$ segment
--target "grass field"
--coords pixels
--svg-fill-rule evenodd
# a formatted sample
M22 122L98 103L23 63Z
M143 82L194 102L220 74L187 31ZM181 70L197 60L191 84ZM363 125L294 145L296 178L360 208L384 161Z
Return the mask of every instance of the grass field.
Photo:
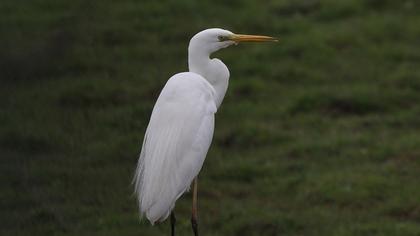
M201 235L295 235L344 236L363 235L420 236L420 2L412 0L310 0L232 1L210 0L197 2L189 0L165 1L34 0L30 1L2 0L0 4L0 184L0 235L170 235L168 222L152 227L146 222L139 222L136 203L131 182L144 132L155 100L167 79L175 73L187 70L187 47L190 37L204 28L221 27L235 32L272 35L281 38L278 44L240 45L215 53L231 70L230 86L223 104L217 113L215 137L200 176L199 197L199 224ZM177 201L178 235L190 235L190 194Z

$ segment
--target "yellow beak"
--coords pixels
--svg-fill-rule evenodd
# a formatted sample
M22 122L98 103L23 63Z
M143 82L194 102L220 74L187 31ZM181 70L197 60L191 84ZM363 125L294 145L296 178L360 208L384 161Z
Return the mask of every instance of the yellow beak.
M228 39L238 43L241 42L278 42L278 39L273 37L257 35L251 35L239 34L235 34L231 36Z

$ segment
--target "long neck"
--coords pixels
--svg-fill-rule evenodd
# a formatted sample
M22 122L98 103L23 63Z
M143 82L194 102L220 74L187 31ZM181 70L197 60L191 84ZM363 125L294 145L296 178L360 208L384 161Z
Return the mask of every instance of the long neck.
M216 59L210 59L210 52L205 49L206 48L199 47L193 43L191 43L188 50L188 59L189 71L196 73L204 77L213 87L216 93L216 104L218 108L221 105L227 89L228 88L229 72L227 68L220 60Z

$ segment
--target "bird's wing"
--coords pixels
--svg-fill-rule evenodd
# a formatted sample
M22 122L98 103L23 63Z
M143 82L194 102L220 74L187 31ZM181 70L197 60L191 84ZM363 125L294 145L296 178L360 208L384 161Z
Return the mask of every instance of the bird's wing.
M193 178L197 175L201 168L212 139L214 126L214 114L216 110L214 99L214 88L202 77L194 73L188 72L178 74L170 78L161 93L154 107L143 143L135 178L136 192L139 198L139 205L141 214L145 214L152 224L158 220L165 220L174 206L175 202L189 187Z

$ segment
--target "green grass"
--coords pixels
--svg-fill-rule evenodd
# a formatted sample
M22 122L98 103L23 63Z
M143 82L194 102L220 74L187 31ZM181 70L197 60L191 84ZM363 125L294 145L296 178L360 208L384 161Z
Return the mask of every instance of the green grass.
M279 44L241 45L215 53L229 66L231 73L230 86L224 102L217 114L215 137L200 177L199 191L200 229L203 235L408 235L420 235L420 66L420 3L409 0L400 1L356 0L202 1L198 3L190 0L170 1L71 1L35 0L23 3L5 0L0 3L0 124L0 235L170 235L168 222L152 227L146 222L139 222L131 182L143 136L154 102L165 82L172 74L187 70L187 45L191 36L204 28L221 27L237 32L273 35L280 38ZM190 195L186 194L177 203L178 235L190 235Z

